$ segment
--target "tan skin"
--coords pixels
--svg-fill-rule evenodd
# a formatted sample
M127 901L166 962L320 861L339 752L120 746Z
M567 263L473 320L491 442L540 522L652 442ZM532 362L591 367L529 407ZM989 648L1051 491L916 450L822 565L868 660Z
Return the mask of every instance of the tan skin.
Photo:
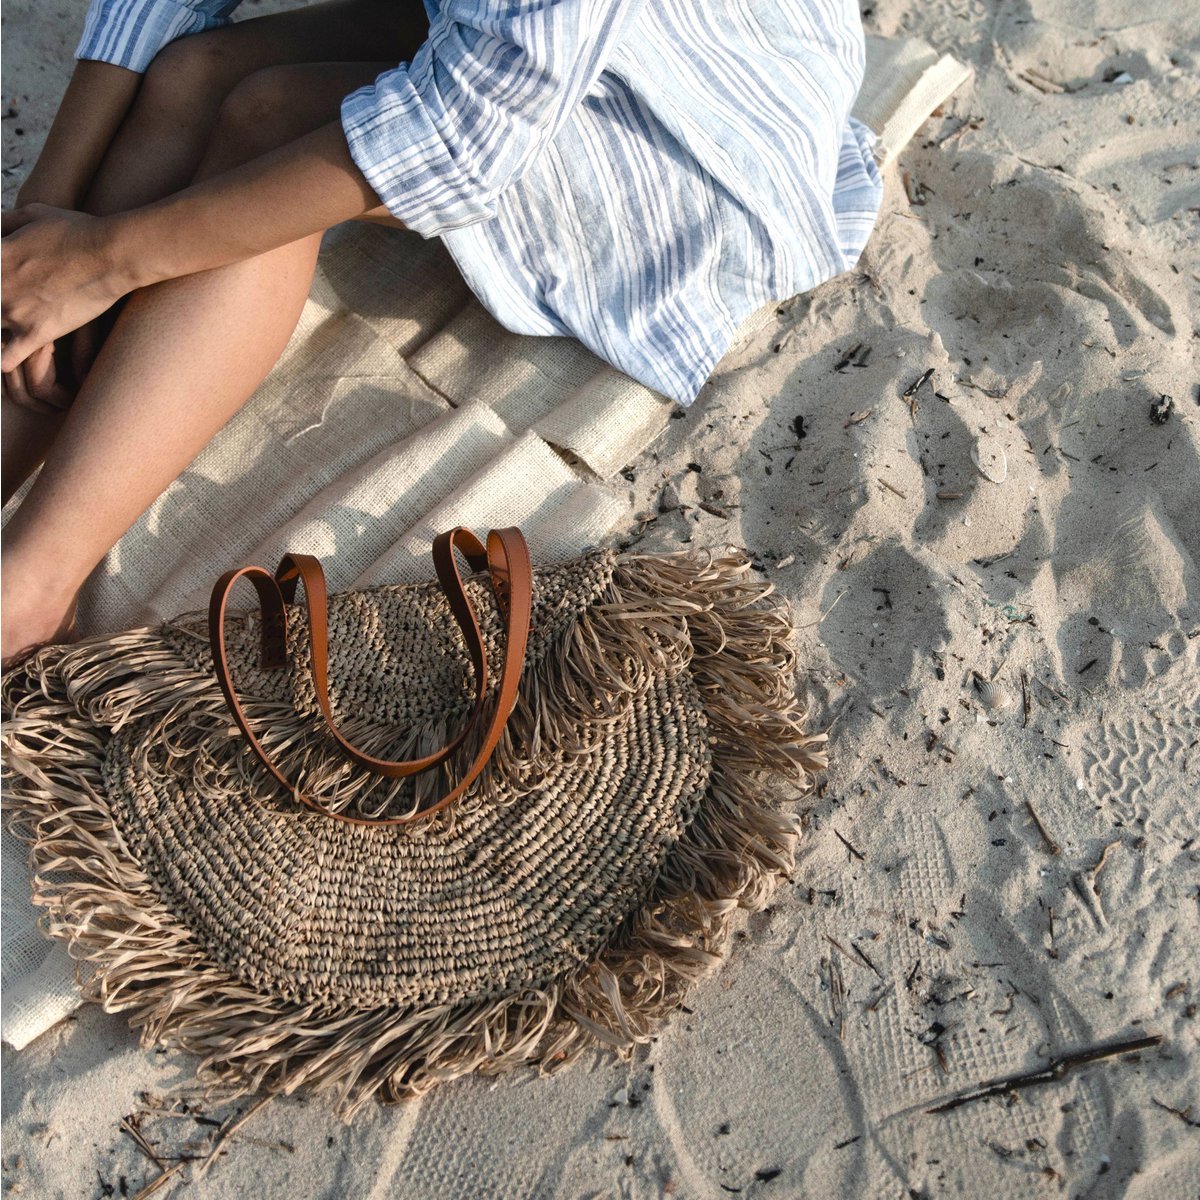
M4 221L3 480L6 501L40 462L43 468L4 530L0 654L6 665L36 645L66 638L79 588L110 548L250 396L283 351L308 294L322 232L347 219L371 219L395 224L350 156L338 117L342 97L413 54L427 33L419 3L406 13L392 0L337 0L180 40L164 50L144 78L109 64L80 62L39 161ZM381 45L398 49L394 60L373 60Z

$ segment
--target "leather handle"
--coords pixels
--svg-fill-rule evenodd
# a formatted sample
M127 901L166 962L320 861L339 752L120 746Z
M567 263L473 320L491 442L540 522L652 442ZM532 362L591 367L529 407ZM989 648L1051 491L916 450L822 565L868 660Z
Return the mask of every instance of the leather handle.
M256 565L224 573L215 585L210 602L209 627L216 677L235 721L256 756L279 783L307 808L351 824L392 825L405 823L442 809L460 797L481 773L501 737L516 701L524 662L532 609L532 568L526 543L518 528L491 530L485 548L470 531L460 527L440 535L434 542L434 561L440 583L468 648L476 678L476 697L471 716L462 730L447 746L423 758L398 762L375 758L357 749L336 728L328 698L328 663L327 596L324 574L317 559L306 555L286 555L274 577ZM225 638L225 616L231 591L238 580L246 577L256 588L262 613L262 666L269 670L286 664L286 604L294 601L297 584L302 582L311 635L310 659L317 701L331 734L352 761L375 774L396 779L418 774L442 763L460 747L483 713L488 680L486 654L475 613L465 590L453 551L460 547L474 571L488 570L505 629L505 650L497 702L475 758L450 793L412 813L392 818L359 818L332 811L318 799L300 792L272 761L249 724L230 677Z
M349 758L359 767L388 778L404 778L426 771L447 760L464 742L483 714L488 678L486 656L478 623L464 588L453 552L455 547L462 549L474 571L491 570L488 553L472 532L460 526L441 535L434 541L433 555L438 577L468 649L476 681L476 693L472 713L458 735L442 748L418 759L398 761L376 758L358 749L341 733L334 719L328 695L327 589L321 564L313 555L289 554L282 559L275 575L284 604L293 604L299 582L304 584L304 601L310 629L310 663L317 701L329 731Z

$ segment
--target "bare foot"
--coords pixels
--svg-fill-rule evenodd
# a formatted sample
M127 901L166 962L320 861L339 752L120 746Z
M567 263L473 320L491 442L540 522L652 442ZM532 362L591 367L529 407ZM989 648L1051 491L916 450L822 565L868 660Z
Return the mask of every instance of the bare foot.
M10 587L4 587L3 605L0 609L0 670L7 671L20 665L37 651L47 646L73 641L77 593L70 595L65 602L60 598L56 601L43 596L31 602L15 594L10 595Z

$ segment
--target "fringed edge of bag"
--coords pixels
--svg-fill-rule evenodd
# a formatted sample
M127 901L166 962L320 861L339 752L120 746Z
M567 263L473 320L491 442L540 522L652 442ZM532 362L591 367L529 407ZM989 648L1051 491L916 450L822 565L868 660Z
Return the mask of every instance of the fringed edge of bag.
M568 978L477 1004L338 1012L263 995L215 964L165 905L125 844L101 788L105 736L71 719L81 713L112 728L154 711L177 715L208 707L209 691L151 629L45 651L5 681L7 802L14 828L31 843L34 903L44 907L43 928L95 969L84 994L111 1012L124 1011L146 1044L167 1042L202 1057L197 1076L217 1095L232 1097L258 1091L332 1090L345 1120L373 1097L395 1102L472 1071L494 1074L523 1063L554 1070L599 1047L626 1056L681 1004L688 988L721 962L737 909L760 909L792 864L800 816L779 810L781 787L798 798L824 763L822 735L805 735L795 690L792 624L784 603L766 600L771 587L751 578L744 557L624 556L605 595L575 627L558 667L609 697L648 663L689 669L703 697L714 760L705 800L656 880L650 901L626 922L614 943ZM562 714L517 710L524 724L501 744L499 770L515 770L514 747ZM546 708L545 688L533 688L534 704Z

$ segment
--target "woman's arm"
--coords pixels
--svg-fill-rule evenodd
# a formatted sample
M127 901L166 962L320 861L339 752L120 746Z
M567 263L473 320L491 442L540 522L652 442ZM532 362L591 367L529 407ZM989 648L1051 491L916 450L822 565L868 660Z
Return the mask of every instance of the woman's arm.
M110 249L123 274L138 287L246 259L355 218L379 206L380 200L351 158L340 123L332 123L246 164L189 187L158 202L108 218Z
M168 279L240 261L325 229L378 207L380 201L351 158L341 126L336 121L272 153L144 207L101 218L34 205L4 216L3 266L6 282L3 322L5 338L0 370L11 371L35 350L90 321L130 291Z
M140 84L140 77L132 71L103 62L81 60L77 64L38 160L17 195L17 204L43 203L61 208L79 208L106 151L132 103Z

